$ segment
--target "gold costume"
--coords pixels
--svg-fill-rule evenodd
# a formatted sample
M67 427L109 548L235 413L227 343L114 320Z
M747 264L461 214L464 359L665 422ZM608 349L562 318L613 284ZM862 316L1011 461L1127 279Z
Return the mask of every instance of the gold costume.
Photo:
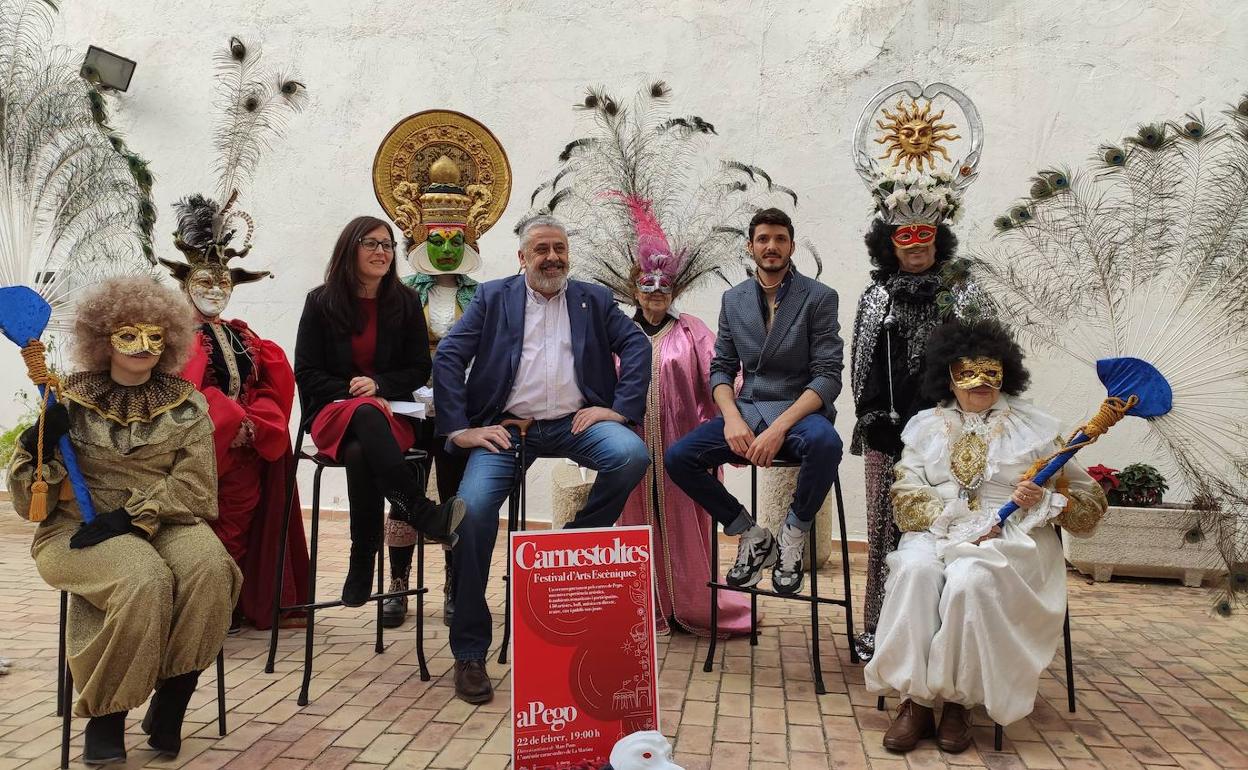
M158 371L143 385L123 388L101 372L71 375L61 392L70 418L70 437L98 512L124 508L147 536L125 535L80 549L70 549L69 540L82 521L61 461L49 455L42 472L54 505L36 532L31 551L40 575L49 585L73 594L68 632L68 661L80 694L74 714L92 717L133 709L147 700L158 680L209 668L221 647L241 585L241 573L205 521L217 518L217 505L213 429L203 397L187 381ZM10 465L8 483L17 513L27 519L36 467L32 455L19 446Z

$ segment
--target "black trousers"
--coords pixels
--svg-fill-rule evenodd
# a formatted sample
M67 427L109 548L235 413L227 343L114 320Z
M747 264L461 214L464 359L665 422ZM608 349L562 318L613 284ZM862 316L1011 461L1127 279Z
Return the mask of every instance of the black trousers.
M418 436L416 446L428 453L423 463L426 479L435 466L437 471L436 480L439 500L444 503L456 495L465 472L469 453L454 454L447 451L445 446L446 437L435 435L431 419L421 422L421 430ZM389 551L392 578L406 578L410 571L415 545L409 546L390 546Z
M388 420L379 408L363 405L355 410L348 426L339 455L346 469L349 506L350 534L352 543L373 548L381 547L384 519L385 493L395 477L404 470L404 455L393 435Z

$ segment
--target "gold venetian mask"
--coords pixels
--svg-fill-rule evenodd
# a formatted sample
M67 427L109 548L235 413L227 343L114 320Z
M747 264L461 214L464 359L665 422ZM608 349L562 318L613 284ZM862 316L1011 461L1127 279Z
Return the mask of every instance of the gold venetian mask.
M164 327L157 325L138 323L137 324L121 326L112 333L110 341L114 349L125 355L134 356L145 352L157 356L162 354L164 346Z
M964 390L969 390L982 385L987 385L995 390L1000 390L1003 383L1003 367L1001 361L989 357L982 356L971 358L965 357L957 359L950 367L950 374L955 387Z

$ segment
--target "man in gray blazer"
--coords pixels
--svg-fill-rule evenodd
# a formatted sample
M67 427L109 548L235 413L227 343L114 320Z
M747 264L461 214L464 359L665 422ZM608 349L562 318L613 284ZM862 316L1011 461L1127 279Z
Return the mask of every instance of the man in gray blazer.
M837 292L797 272L792 263L794 229L789 216L776 208L759 211L750 222L748 247L757 267L755 277L727 290L723 295L715 353L710 369L710 386L722 416L704 423L667 449L664 460L671 479L721 524L728 535L740 535L737 561L727 574L728 584L743 587L757 585L765 568L772 567L773 590L784 595L799 591L803 582L803 555L810 525L831 488L842 454L842 442L834 427L834 402L841 389L843 343L839 333ZM795 494L778 539L759 525L710 470L729 462L769 467L776 458L800 461ZM734 384L739 373L743 374L742 390L736 395Z

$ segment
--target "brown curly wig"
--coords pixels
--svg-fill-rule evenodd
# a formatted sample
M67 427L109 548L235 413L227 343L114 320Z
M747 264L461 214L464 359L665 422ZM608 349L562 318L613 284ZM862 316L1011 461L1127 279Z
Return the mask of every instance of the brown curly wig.
M158 325L164 328L165 347L156 369L177 375L189 359L194 341L194 322L191 306L180 292L146 276L119 276L106 279L83 294L77 304L71 355L79 371L109 371L112 351L111 336L118 327L140 323Z
M872 219L872 227L864 237L871 263L884 275L898 272L900 268L892 240L892 236L898 226L887 224L877 217ZM957 254L958 239L948 225L942 223L937 226L936 238L935 265L941 265Z
M1003 373L1002 392L1015 397L1025 392L1029 384L1030 376L1023 363L1024 353L1011 334L1000 322L990 319L972 321L960 320L948 321L933 329L927 343L926 362L921 389L923 397L938 403L954 400L949 366L959 358L989 357L1002 361Z

